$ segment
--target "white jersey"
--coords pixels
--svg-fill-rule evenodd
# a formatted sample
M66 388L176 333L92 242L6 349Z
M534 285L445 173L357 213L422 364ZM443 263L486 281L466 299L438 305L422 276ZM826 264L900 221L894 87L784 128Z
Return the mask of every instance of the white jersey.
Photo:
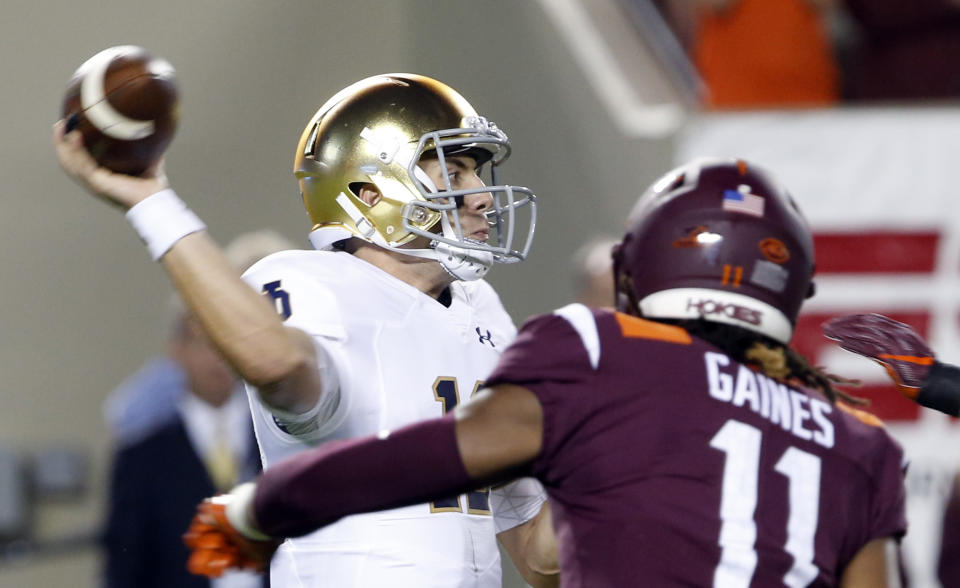
M317 345L324 382L324 396L305 424L292 415L272 414L251 386L247 389L264 467L328 440L371 435L442 415L477 391L517 331L492 287L484 281L452 283L449 307L376 267L344 252L288 251L269 256L249 269L243 279L273 300L287 322L311 335ZM454 587L500 587L501 566L486 490L438 502L349 517L304 537L285 541L271 564L271 582L276 588L329 586ZM540 507L536 499L525 507L532 517Z

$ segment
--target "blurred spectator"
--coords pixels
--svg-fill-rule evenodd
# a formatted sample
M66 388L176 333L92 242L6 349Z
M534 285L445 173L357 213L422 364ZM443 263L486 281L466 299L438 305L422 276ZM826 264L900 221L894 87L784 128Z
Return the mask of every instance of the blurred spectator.
M106 552L105 580L107 588L211 587L210 580L188 574L186 567L188 552L181 538L191 519L197 502L205 497L230 488L233 483L252 478L260 468L246 396L235 375L211 345L193 317L183 312L178 314L169 347L170 364L183 372L183 389L166 396L176 398L176 413L165 423L152 423L150 431L121 446L115 455L110 483L109 511L104 537ZM234 576L223 586L250 587L262 585L262 580L249 574ZM175 381L160 372L161 378L145 382L144 390Z
M111 475L108 513L104 534L105 557L104 584L107 588L250 588L266 586L265 576L236 572L215 580L189 574L185 566L189 554L181 538L201 500L253 477L261 468L247 397L241 382L207 339L195 318L176 300L172 305L171 329L165 356L153 359L118 388L107 401L106 414L116 445ZM292 248L290 243L275 233L264 231L242 235L226 248L227 256L242 270L270 252Z
M186 374L167 353L151 359L116 388L107 399L104 406L104 414L114 443L121 447L136 443L177 416L176 404L186 385Z
M611 252L614 245L618 243L618 239L604 235L595 237L582 245L575 253L573 259L574 264L572 274L575 301L589 306L604 307L612 307L614 303L614 289Z
M177 403L186 387L186 375L183 370L169 355L165 354L152 359L117 387L110 395L104 404L104 416L114 441L119 446L129 445L141 440L161 426L166 424L177 415ZM283 250L297 248L294 244L275 231L265 229L242 234L229 243L225 249L226 256L242 272L266 255ZM173 298L171 315L177 317L183 308L180 300ZM179 328L178 320L172 320L172 328ZM175 333L171 333L170 340L176 339Z
M960 97L960 0L845 0L845 8L856 37L849 63L845 65L845 98L851 100L881 100L896 101L922 99L948 99Z
M829 26L837 0L656 0L688 51L708 90L706 105L715 108L737 108L829 105L839 100L840 75Z
M960 474L954 480L943 517L942 530L942 537L938 567L938 578L944 588L960 586Z

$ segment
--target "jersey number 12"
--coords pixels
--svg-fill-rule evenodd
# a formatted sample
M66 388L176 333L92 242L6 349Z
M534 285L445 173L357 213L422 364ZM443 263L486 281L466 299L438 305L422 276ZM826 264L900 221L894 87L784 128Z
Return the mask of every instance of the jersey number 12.
M436 379L433 385L433 390L436 400L441 403L444 415L453 410L459 402L459 392L456 378L440 376ZM489 498L489 489L485 488L465 494L468 514L490 515ZM461 496L430 502L431 512L463 512L461 504ZM483 381L477 381L472 391L471 396L477 392L483 385Z

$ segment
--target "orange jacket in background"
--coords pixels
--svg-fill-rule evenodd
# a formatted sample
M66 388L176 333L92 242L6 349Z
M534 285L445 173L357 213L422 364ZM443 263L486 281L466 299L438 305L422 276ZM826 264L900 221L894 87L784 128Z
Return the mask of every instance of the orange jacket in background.
M712 107L728 108L762 106L812 106L830 104L837 101L839 93L839 72L823 15L807 0L737 0L727 9L719 11L705 10L700 16L693 51L695 63L709 90L707 104Z

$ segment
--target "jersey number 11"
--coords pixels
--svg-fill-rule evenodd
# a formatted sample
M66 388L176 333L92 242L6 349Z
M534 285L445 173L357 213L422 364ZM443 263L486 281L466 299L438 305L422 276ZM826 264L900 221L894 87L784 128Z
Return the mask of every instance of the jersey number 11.
M736 420L728 420L711 440L710 446L726 454L723 476L720 510L721 525L719 541L722 550L720 561L714 573L713 588L748 588L757 564L757 553L754 547L757 539L757 526L754 518L757 502L762 433L759 429ZM814 563L814 541L817 528L821 471L821 460L817 456L790 446L775 464L774 470L788 479L789 511L784 549L793 559L793 565L783 578L783 583L790 588L801 588L807 586L817 577L818 569Z

